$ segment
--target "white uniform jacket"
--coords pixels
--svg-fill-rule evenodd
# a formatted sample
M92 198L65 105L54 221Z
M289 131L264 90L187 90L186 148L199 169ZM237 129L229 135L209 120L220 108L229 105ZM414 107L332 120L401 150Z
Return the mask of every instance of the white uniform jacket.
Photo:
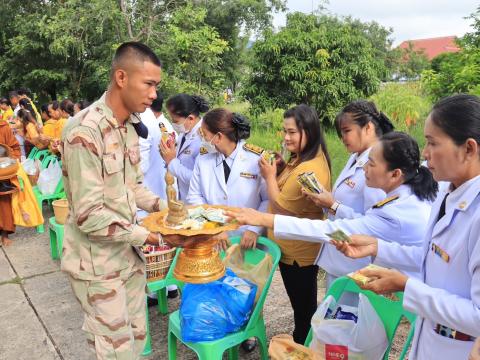
M385 199L386 195L382 189L368 187L365 183L366 181L363 167L368 162L368 158L371 148L369 148L359 155L353 153L348 160L344 168L339 175L333 187L332 194L335 199L340 203L335 215L329 215L330 220L339 219L354 218L363 216L368 209L381 200Z
M433 207L423 248L409 248L379 240L378 252L375 262L381 262L397 268L411 270L422 263L422 276L418 279L409 278L404 295L404 308L418 315L412 348L409 358L420 360L433 359L437 360L466 359L473 345L473 341L464 341L453 339L437 334L434 330L438 324L474 337L480 337L480 175L461 185L447 196L445 215L437 221L440 207L444 197L439 195Z
M366 212L364 216L351 219L323 220L313 220L277 215L274 221L274 233L276 237L286 239L297 239L315 242L329 242L330 238L327 234L341 228L347 235L358 234L364 234L382 238L387 241L422 248L431 207L428 201L420 201L408 185L401 185L387 195L387 199L374 206ZM369 258L359 259L350 259L341 254L331 259L323 257L320 265L318 257L316 262L330 274L338 277L359 269L371 263ZM420 273L418 267L409 273L418 277Z
M197 156L198 156L201 143L201 139L198 131L202 123L201 119L189 132L180 135L177 140L177 157L170 162L168 166L168 169L177 179L180 200L185 200L188 193L193 170ZM185 137L185 143L180 147L183 137Z
M253 208L266 213L268 206L268 198L266 184L261 175L258 163L259 159L258 155L243 148L244 142L242 141L238 143L234 153L229 156L234 158L227 184L225 181L223 162L224 156L219 153L202 154L198 157L192 176L189 193L186 202L193 205L206 204ZM244 226L235 234L231 233L230 235L236 235L248 229L260 234L262 227Z

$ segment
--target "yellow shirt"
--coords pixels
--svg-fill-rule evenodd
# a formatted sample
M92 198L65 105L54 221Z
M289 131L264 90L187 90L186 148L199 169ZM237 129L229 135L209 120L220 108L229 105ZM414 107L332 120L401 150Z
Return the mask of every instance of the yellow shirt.
M326 217L322 208L318 207L312 202L305 198L301 191L301 186L297 181L297 176L304 172L313 172L321 185L327 190L331 191L331 176L327 161L322 151L320 151L315 158L304 162L291 161L277 178L280 193L275 201L270 201L269 208L270 213L293 216L301 218L318 219L325 219ZM321 244L312 242L293 240L283 240L274 238L273 233L270 229L267 236L274 240L280 248L282 253L281 262L292 266L295 261L301 266L313 265L321 249Z
M67 121L67 119L65 118L60 118L60 119L56 121L55 127L54 138L56 139L60 139L64 127Z
M8 110L3 111L2 115L2 119L3 121L7 121L8 123L8 119L14 115L14 113L10 106L6 109Z
M57 121L52 119L50 119L46 121L43 127L43 134L46 136L53 138L55 138L56 129L56 125Z

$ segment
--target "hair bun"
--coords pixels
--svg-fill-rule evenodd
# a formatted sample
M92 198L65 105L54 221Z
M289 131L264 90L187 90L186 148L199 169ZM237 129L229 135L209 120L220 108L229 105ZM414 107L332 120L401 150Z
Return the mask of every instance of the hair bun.
M394 126L388 117L382 112L380 112L378 118L377 117L378 124L381 129L383 134L386 134L393 131L394 130Z
M207 100L200 96L194 95L191 96L193 100L197 105L199 112L202 113L207 112L209 109L210 108L208 103Z
M232 122L237 131L238 139L247 139L250 135L250 123L248 119L244 116L238 113L233 113L233 115Z

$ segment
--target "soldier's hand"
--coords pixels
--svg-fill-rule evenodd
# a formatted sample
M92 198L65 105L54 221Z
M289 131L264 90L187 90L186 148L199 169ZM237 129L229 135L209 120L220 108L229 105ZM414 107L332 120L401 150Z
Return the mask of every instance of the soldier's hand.
M205 241L210 239L212 235L203 235L187 236L177 235L173 234L175 235L163 235L162 237L164 241L164 242L173 247L189 247L197 243Z

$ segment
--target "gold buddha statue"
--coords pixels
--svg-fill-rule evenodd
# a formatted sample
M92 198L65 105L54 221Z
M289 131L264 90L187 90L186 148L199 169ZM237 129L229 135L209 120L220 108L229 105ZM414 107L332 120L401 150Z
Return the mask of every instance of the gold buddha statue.
M171 226L175 226L179 224L187 218L187 212L183 202L177 199L177 193L174 187L174 178L172 174L167 171L165 176L165 180L167 185L166 194L167 192L168 209L168 213L166 219L166 223Z

